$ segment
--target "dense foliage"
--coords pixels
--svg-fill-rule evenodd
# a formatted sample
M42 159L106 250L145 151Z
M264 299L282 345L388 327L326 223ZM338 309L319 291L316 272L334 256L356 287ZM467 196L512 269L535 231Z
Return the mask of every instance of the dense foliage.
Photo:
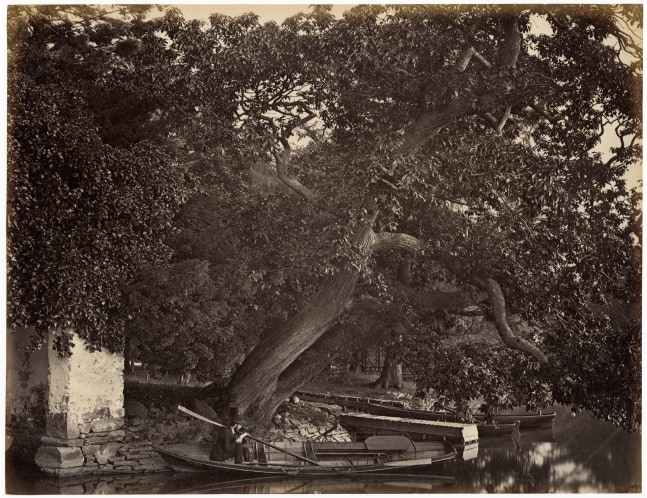
M414 372L419 389L458 403L478 396L499 407L524 404L534 408L557 401L580 406L628 427L640 419L640 261L639 194L625 182L640 156L642 53L630 29L641 29L641 7L625 5L549 6L358 6L337 20L321 4L282 23L260 24L253 13L234 18L214 14L207 23L184 20L174 8L154 20L91 21L82 8L75 14L87 21L45 21L61 14L55 9L18 9L12 21L15 43L9 62L17 68L10 86L10 266L11 316L16 324L39 324L42 331L72 325L95 345L121 344L124 329L136 357L171 372L193 371L205 378L247 356L230 389L255 392L237 402L244 411L267 403L290 364L336 322L364 337L352 314L357 308L375 315L377 334L386 339L395 323L407 331L391 352ZM179 209L188 194L187 172L200 183L200 193ZM411 274L405 281L400 274L405 258ZM317 315L312 302L329 313ZM352 332L343 344L353 347Z
M49 330L57 334L57 350L68 353L71 328L88 341L90 347L122 351L124 338L123 285L143 267L168 259L169 250L162 242L172 222L177 206L186 201L192 190L185 168L179 165L171 143L159 140L168 133L163 124L150 118L163 100L163 95L143 86L151 71L136 56L141 48L150 57L159 42L139 20L145 9L131 8L132 21L104 16L105 10L72 6L66 11L53 6L10 8L9 16L8 257L9 322L13 326L35 326L40 341Z

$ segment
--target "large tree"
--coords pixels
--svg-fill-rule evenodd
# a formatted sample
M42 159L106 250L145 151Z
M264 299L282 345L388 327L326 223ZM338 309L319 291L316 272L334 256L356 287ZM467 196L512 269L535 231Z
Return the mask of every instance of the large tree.
M184 20L173 8L157 21L114 22L79 6L72 18L47 23L48 8L25 8L15 24L21 49L11 54L18 78L11 81L10 130L16 164L10 163L10 192L31 192L10 209L10 255L17 255L9 274L16 304L11 311L16 323L43 323L42 330L58 328L61 315L101 347L107 337L119 347L125 327L108 334L107 327L75 314L82 302L105 323L124 301L121 289L147 263L163 260L160 242L170 226L171 204L183 199L187 169L210 195L192 200L174 221L181 230L167 242L176 250L170 265L143 273L130 288L130 309L136 317L128 331L149 344L181 322L174 344L193 344L198 356L187 349L181 368L194 368L218 357L209 351L233 334L242 345L260 336L229 384L230 406L262 421L322 363L366 331L353 325L365 316L399 332L391 354L414 370L418 387L455 400L476 395L501 404L569 402L629 426L637 419L640 341L638 320L640 232L636 227L636 196L623 177L639 156L641 53L629 30L641 26L641 8L628 6L368 6L355 7L337 21L323 5L278 24L260 25L253 13L236 18L213 15L208 25ZM29 262L44 261L58 282L70 264L51 264L45 243L61 233L73 233L60 248L85 257L90 239L121 253L87 277L107 281L111 299L69 295L89 287L64 285L59 306L40 308L46 294L30 292ZM69 230L42 234L44 228L76 211L69 203L81 195L84 220L109 216L118 230ZM129 184L97 189L106 159L114 153L134 180L133 196L112 197L104 193L129 191ZM120 246L123 201L147 229ZM38 184L52 163L65 188L48 197L62 202L52 205L35 195L59 183ZM142 147L153 139L165 153L154 168L140 172ZM113 274L109 262L125 256L123 273ZM161 318L158 331L146 331L146 317ZM475 327L491 337L474 348ZM613 365L614 381L603 377L599 365ZM28 98L41 103L41 113L29 114ZM403 259L408 263L411 278L398 278ZM84 150L82 129L97 137ZM599 143L610 135L617 137L611 149ZM64 131L64 146L54 144L59 129ZM127 105L116 97L122 93L133 100ZM83 153L78 163L66 158ZM167 285L176 277L182 286Z
M598 336L621 333L610 322L612 300L638 303L632 197L623 177L638 156L641 127L639 106L640 51L626 27L640 23L640 8L604 6L571 7L392 7L364 6L353 9L337 22L321 7L279 25L257 25L251 17L235 20L215 16L207 33L214 59L228 61L241 75L238 96L241 127L266 150L276 176L294 193L284 210L293 209L299 198L320 210L316 218L328 223L328 233L335 234L328 264L304 305L280 326L268 331L238 370L230 383L231 405L241 411L266 415L283 372L352 308L367 299L392 299L394 269L376 267L377 254L411 251L420 270L418 292L428 292L433 304L434 277L453 284L465 308L479 303L496 328L502 344L514 351L500 360L522 371L529 384L548 385L561 401L586 404L585 386L603 387L590 377L594 363L609 352L598 337L594 354L584 363L567 361L563 353ZM291 150L298 129L321 142L300 157ZM536 326L532 337L519 336L509 318L512 312ZM605 410L619 421L631 416L626 405L614 404L606 392ZM597 148L603 134L615 133L620 141L606 157ZM635 314L626 313L628 342L636 343ZM622 375L636 380L636 357L625 360ZM197 67L208 82L212 58Z

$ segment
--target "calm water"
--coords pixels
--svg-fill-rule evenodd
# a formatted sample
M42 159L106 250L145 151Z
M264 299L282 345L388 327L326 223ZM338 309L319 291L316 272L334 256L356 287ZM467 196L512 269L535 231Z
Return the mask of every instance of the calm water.
M607 423L596 420L583 413L572 419L567 407L555 407L558 414L552 430L524 432L517 448L511 438L480 439L478 450L473 451L470 460L443 463L423 474L384 478L341 478L325 481L309 481L292 479L222 482L209 476L180 474L158 474L139 476L115 476L99 478L70 478L60 481L52 480L30 470L6 467L6 492L12 494L93 494L200 493L339 493L548 493L641 492L641 435L627 433Z

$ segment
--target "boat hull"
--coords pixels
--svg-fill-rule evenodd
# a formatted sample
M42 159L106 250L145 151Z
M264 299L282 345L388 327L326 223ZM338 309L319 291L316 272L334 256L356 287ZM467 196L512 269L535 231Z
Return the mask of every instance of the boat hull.
M335 447L328 443L327 453L322 453L320 462L316 465L297 458L279 461L256 461L237 464L229 461L222 462L209 460L210 444L192 445L170 445L154 448L176 472L208 472L236 476L289 476L312 477L338 475L348 475L393 472L409 469L417 469L429 467L438 462L456 458L456 450L448 444L441 449L435 446L433 450L426 450L424 446L416 442L413 451L395 451L390 454L386 451L369 450L365 453L350 449L348 445L357 443L338 443L340 453L334 453ZM293 452L299 443L271 443L275 446L283 444L287 450ZM338 454L343 454L345 461L336 459ZM274 452L272 458L276 459L280 452ZM313 457L304 451L302 457Z
M310 401L337 404L346 408L370 414L377 415L426 420L452 422L462 422L457 415L449 412L435 412L423 410L415 410L389 404L385 402L378 402L374 400L363 400L351 397L319 395L312 393L300 392L299 397L305 401ZM556 417L556 412L547 413L507 414L494 414L493 418L496 425L504 425L513 424L518 420L520 424L519 429L542 428L551 427ZM475 419L479 424L484 422L485 416L481 414L476 414ZM482 433L483 437L491 435L495 432L491 430L489 434ZM506 435L504 430L498 435ZM512 430L510 425L510 434Z

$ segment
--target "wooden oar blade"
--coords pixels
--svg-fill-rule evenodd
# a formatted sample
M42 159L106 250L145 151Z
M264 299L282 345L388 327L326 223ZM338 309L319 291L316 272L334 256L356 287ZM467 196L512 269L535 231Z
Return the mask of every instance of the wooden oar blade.
M314 465L321 466L318 462L297 454L293 453L269 443L256 438L250 435L247 435L248 438L255 441L275 449L292 456L296 458L307 462ZM204 421L211 424L221 427L227 427L223 425L188 409L180 405L179 404L178 410L183 412L189 415Z
M210 419L188 409L188 408L181 406L183 405L178 405L178 410L183 412L189 415L194 417L211 424L215 425L219 427L225 427L224 425Z

